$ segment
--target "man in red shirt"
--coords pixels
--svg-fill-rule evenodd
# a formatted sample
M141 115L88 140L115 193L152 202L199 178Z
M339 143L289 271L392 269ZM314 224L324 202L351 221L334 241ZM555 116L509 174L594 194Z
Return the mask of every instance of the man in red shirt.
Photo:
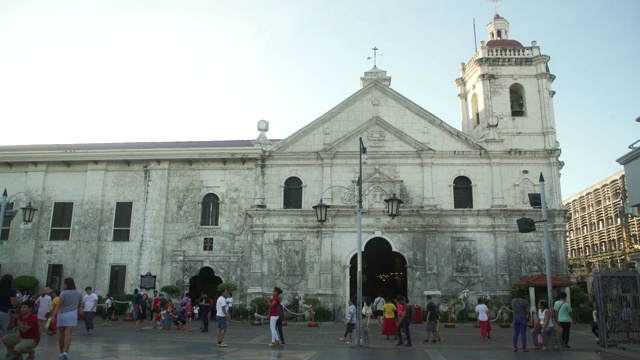
M8 329L10 331L17 327L20 334L8 334L1 339L8 349L12 351L13 355L12 359L22 359L22 354L29 353L27 360L35 359L35 347L40 343L40 333L37 316L32 311L35 304L33 300L26 300L21 305L19 314L14 311L10 311L11 320Z

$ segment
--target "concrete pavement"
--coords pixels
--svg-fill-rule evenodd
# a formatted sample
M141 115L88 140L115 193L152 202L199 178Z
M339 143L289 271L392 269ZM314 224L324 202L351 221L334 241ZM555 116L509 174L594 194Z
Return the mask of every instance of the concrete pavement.
M212 321L210 333L202 333L197 330L201 322L194 323L194 332L153 330L148 324L141 333L134 332L134 324L129 322L114 321L112 327L102 327L98 319L95 336L83 336L84 324L81 320L74 332L69 359L80 359L186 359L193 360L216 359L274 359L311 360L328 359L428 359L435 360L458 359L573 359L587 360L596 359L638 359L640 352L640 345L626 345L616 348L602 349L597 345L588 325L577 325L572 328L570 343L573 348L554 351L513 352L511 344L512 328L503 329L494 324L491 340L481 341L479 331L471 324L458 324L455 329L442 329L441 334L443 342L435 344L422 345L425 334L425 324L411 324L413 343L412 348L396 347L393 340L387 341L379 333L380 327L373 323L369 329L370 347L359 348L337 341L344 333L345 325L340 323L320 323L319 328L308 328L306 322L290 323L284 328L286 344L282 348L273 349L266 346L270 340L269 325L253 326L248 322L233 321L225 340L229 347L220 348L215 345L215 333L216 323ZM59 359L58 336L43 336L35 358L44 360ZM530 333L526 343L531 347Z

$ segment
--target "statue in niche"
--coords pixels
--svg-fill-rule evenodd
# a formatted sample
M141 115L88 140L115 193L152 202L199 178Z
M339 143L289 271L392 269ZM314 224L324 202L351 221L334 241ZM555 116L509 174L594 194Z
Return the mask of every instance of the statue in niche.
M535 190L533 184L530 180L526 179L525 179L521 182L520 187L520 193L519 191L520 199L524 205L529 205L529 199L528 195L529 193L533 193Z

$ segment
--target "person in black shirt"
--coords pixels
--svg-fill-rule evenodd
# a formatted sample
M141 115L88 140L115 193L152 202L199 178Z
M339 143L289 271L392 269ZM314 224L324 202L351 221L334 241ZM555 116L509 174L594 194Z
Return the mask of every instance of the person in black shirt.
M198 303L199 307L199 313L202 318L203 325L201 328L201 332L208 332L209 326L209 320L211 305L211 301L207 294L202 290L201 295Z
M436 335L437 308L432 299L431 294L426 296L428 303L426 307L426 319L427 323L426 328L426 338L422 343L429 343L430 334L433 334L433 341L434 343L438 342L438 338Z

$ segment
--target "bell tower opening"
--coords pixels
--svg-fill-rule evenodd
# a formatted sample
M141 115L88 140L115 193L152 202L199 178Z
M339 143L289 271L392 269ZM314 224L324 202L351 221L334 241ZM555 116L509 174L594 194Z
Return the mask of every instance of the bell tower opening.
M387 240L383 238L378 237L369 240L363 250L362 256L363 262L363 297L367 296L373 299L379 294L394 298L400 295L407 296L407 263L405 258L402 254L393 251L391 246ZM357 254L350 259L349 278L349 292L351 297L355 297L357 290Z

